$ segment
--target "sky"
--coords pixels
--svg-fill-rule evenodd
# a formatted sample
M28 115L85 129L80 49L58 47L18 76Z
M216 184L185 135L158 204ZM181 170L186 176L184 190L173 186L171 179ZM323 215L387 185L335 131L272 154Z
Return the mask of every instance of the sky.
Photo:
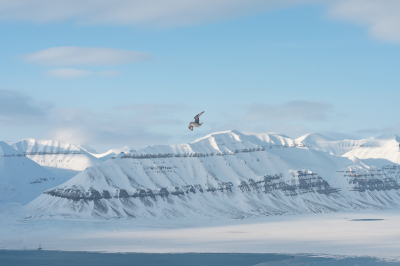
M200 0L14 0L0 0L0 140L15 141L26 138L54 139L76 144L88 145L100 151L127 146L136 149L152 145L186 143L214 132L234 129L243 132L275 132L295 138L310 132L318 132L333 139L364 138L388 134L400 134L400 121L398 103L400 92L400 1L396 0ZM201 120L205 124L192 132L187 128L194 116L203 111Z

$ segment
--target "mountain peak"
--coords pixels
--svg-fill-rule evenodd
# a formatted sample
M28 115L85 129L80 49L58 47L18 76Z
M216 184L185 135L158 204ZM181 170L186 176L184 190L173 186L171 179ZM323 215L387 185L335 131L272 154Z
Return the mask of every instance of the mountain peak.
M317 133L313 132L315 133L309 133L302 136L296 139L296 142L306 143L310 143L323 142L333 141L333 140L321 134Z
M237 136L241 136L244 134L236 130L228 130L226 131L221 131L212 133L200 138L190 143L195 143L203 140L218 136L231 136L229 137ZM237 140L239 140L238 138Z
M383 146L392 147L399 147L400 141L400 137L394 134L384 134L374 138L370 138L362 145L365 147L385 147Z
M17 150L14 149L9 145L5 142L4 141L0 141L0 156L5 155L10 155L18 153Z
M83 151L78 146L60 141L56 140L47 140L37 139L27 138L29 139L24 139L16 142L10 143L10 146L21 152L52 152L73 151Z

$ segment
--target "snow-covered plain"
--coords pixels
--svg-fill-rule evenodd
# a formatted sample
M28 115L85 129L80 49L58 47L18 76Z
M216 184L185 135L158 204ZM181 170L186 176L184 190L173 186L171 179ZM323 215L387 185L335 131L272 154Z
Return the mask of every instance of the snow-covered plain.
M0 233L0 249L36 249L40 243L45 250L112 252L139 252L162 253L200 252L225 253L306 253L336 255L373 256L396 260L400 258L400 211L396 210L388 211L369 211L273 216L250 219L221 219L217 220L203 219L167 219L163 220L155 219L104 220L82 219L55 219L44 216L35 216L31 213L22 212L17 208L1 211L0 216L0 222L2 226Z

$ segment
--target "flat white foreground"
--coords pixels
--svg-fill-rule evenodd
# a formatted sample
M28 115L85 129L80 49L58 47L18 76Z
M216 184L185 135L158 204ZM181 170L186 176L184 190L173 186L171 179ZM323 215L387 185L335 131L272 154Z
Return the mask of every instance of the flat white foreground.
M372 256L384 258L400 259L400 210L381 211L328 213L276 216L239 220L135 220L104 220L60 219L41 217L32 218L22 213L20 209L15 207L10 209L0 211L0 249L35 249L40 245L47 250L115 252L182 253L186 252L241 253L306 253L339 255Z

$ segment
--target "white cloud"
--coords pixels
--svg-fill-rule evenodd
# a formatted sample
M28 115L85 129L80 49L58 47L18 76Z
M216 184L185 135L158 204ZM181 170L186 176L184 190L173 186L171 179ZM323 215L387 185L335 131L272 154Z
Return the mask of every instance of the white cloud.
M305 2L309 2L309 0L199 0L106 0L99 1L95 0L9 0L0 0L0 19L10 21L31 21L39 23L57 22L61 21L70 20L74 21L80 24L118 24L122 25L145 24L164 26L183 25L202 23L250 14L264 11L288 5L293 5Z
M23 58L28 62L36 63L44 65L57 66L73 66L90 65L94 66L105 65L127 64L148 59L150 55L146 53L136 51L116 49L95 47L78 47L67 46L63 47L54 47L34 52L30 54L23 55Z
M129 25L146 25L167 27L172 26L182 26L216 21L264 12L273 9L306 4L327 5L329 16L368 26L372 37L400 43L400 0L249 0L245 1L241 0L136 0L38 0L0 0L0 21L24 21L40 23L45 23L67 21L73 21L78 24L106 24Z
M187 128L182 126L184 122L174 118L174 114L180 114L182 110L180 109L179 105L155 104L143 104L139 105L128 105L114 108L114 110L106 110L102 113L94 113L87 109L71 108L54 110L53 115L54 118L51 124L51 129L47 134L46 138L56 139L72 143L86 144L90 146L95 146L104 145L108 147L118 145L130 145L133 147L144 147L150 145L167 143L174 136L167 132L174 132L176 127L185 129Z
M97 72L96 72L85 70L76 69L70 68L62 68L58 69L53 69L45 71L45 75L48 76L52 77L69 79L76 78L92 76L107 77L112 77L121 75L121 71L109 70Z
M336 0L334 1L330 1L330 6L329 15L332 17L350 21L359 24L368 26L370 35L375 38L381 39L387 41L400 42L400 0Z
M188 121L181 121L182 111L190 107L179 104L131 104L94 112L83 108L57 108L48 104L39 102L25 94L13 90L0 89L0 128L7 139L12 139L17 131L23 138L30 137L55 139L78 144L87 144L102 148L131 145L133 147L143 147L156 144L167 144L173 138L180 138L182 134L190 132L187 128ZM39 135L32 135L38 127L42 129ZM190 114L195 113L191 110Z

